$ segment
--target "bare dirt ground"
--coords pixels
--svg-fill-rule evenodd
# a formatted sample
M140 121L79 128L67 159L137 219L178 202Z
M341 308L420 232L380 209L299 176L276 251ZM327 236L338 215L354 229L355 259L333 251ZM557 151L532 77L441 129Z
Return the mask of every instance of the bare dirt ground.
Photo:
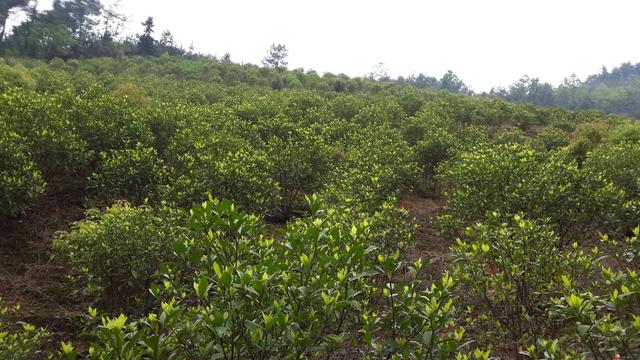
M406 197L399 201L398 206L408 211L409 217L413 218L417 225L415 237L416 241L415 248L408 253L408 259L413 260L421 258L425 261L430 258L431 264L425 268L425 276L428 281L436 279L442 275L448 263L450 241L439 237L435 223L436 218L441 215L446 205L445 199L433 199L420 197L412 195Z
M75 331L74 318L86 311L87 304L73 298L66 276L66 272L63 266L51 260L51 245L54 234L61 230L66 230L72 222L81 219L83 215L82 202L70 196L53 195L43 197L28 213L18 219L13 219L0 225L0 306L12 307L16 305L20 306L19 312L10 315L10 319L23 321L44 327L52 334L51 341L56 348L59 341Z

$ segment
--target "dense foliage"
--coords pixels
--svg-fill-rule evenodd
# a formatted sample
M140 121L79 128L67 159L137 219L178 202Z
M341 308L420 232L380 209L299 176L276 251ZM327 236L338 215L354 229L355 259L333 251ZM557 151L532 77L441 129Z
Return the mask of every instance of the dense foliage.
M0 149L0 225L20 228L40 199L58 196L75 199L90 210L55 236L52 261L64 269L69 283L59 284L76 300L92 304L85 319L72 319L74 335L66 337L58 352L46 346L48 355L70 359L333 358L341 356L374 359L475 359L527 357L535 359L631 358L640 351L638 260L638 224L640 217L640 127L634 119L589 110L573 111L509 103L499 99L433 91L441 88L463 93L469 91L453 72L438 80L420 76L394 82L284 69L286 49L275 44L266 68L184 53L171 45L169 34L156 41L151 18L138 38L115 42L109 33L91 33L90 18L82 18L73 4L98 5L92 1L61 1L49 12L35 14L3 39L4 52L46 59L4 57L0 62ZM0 324L0 358L12 350L19 359L41 356L47 330ZM439 214L440 233L425 233L434 219L414 219L397 205L422 195L446 201L443 209L412 210L417 217ZM49 43L29 44L58 23ZM435 247L445 249L433 263L418 254L430 254ZM553 97L541 89L540 99Z
M13 132L1 132L0 137L0 197L2 205L0 209L0 218L17 215L26 210L35 199L44 192L45 185L41 174L36 165L31 159L21 137Z
M172 250L172 241L182 233L180 226L184 217L180 212L167 208L156 210L148 206L133 207L126 202L116 203L102 213L97 211L90 211L85 219L73 225L72 231L60 234L54 243L54 248L82 278L86 285L84 291L98 296L103 306L111 311L120 310L144 310L147 305L149 288L153 282L153 278L161 263L168 259Z

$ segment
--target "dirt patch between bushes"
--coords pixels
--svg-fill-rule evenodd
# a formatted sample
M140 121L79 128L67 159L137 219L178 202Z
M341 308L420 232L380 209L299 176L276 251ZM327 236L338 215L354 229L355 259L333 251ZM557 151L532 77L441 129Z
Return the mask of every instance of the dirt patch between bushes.
M19 311L9 314L9 320L23 321L46 328L52 335L50 339L51 346L57 348L60 340L67 339L78 330L74 318L86 311L88 304L73 298L64 266L51 260L51 246L53 237L56 232L68 229L71 223L81 219L84 213L81 201L69 195L49 195L43 197L22 217L6 221L0 225L0 306L12 307L19 305Z

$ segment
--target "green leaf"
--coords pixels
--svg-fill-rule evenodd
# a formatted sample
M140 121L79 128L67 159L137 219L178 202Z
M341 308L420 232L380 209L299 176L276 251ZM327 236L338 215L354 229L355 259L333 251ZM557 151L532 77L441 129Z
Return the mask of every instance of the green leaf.
M199 283L194 283L194 287L199 298L203 299L206 297L211 286L207 278L203 276L203 278L202 276L198 282Z

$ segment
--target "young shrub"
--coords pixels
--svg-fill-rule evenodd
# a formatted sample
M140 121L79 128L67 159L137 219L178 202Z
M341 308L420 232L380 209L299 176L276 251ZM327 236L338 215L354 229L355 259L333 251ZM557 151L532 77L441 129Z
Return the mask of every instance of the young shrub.
M120 83L117 87L112 93L114 96L127 98L131 100L136 103L145 104L149 102L148 98L143 87L137 84L131 83Z
M98 358L126 357L135 358L142 354L154 354L156 358L211 358L232 359L307 358L335 358L350 347L367 357L392 357L448 359L465 350L464 331L452 325L457 313L451 293L456 284L448 276L425 290L418 274L422 266L421 260L409 265L402 262L397 248L388 255L378 252L376 247L378 232L367 218L354 218L348 209L325 209L316 197L308 197L311 216L288 224L280 240L265 237L260 220L255 216L244 213L228 201L210 200L192 208L189 223L192 237L174 243L175 258L164 267L164 283L153 285L151 291L163 301L158 311L131 323L124 315L113 318L104 317L101 325L93 333L95 341L89 350ZM487 359L487 353L474 352L469 358L460 354L460 359Z
M433 131L438 130L449 132L454 126L456 124L447 118L443 118L435 112L430 109L425 108L417 113L414 117L409 117L406 121L401 124L401 128L400 130L404 139L413 147L418 142L426 137L426 135Z
M464 239L458 239L453 248L453 271L466 290L482 304L478 318L489 319L485 325L495 330L486 333L498 338L505 337L498 341L512 344L517 352L521 345L528 345L537 337L543 337L555 327L549 321L547 312L552 305L552 299L562 293L563 278L573 278L591 273L596 263L595 256L577 251L577 245L567 251L558 250L561 241L548 223L524 219L521 214L514 216L506 222L502 222L496 213L488 223L479 223L472 227L466 229Z
M41 93L53 94L57 93L61 93L73 88L74 81L70 78L69 74L63 71L57 71L45 66L40 66L33 69L32 73L37 85L35 90Z
M134 149L116 150L100 153L98 168L89 178L90 186L96 193L98 198L107 201L115 199L124 199L135 204L141 204L147 199L153 202L158 201L160 197L161 186L166 184L168 179L168 172L163 162L153 148L147 148L138 143Z
M607 141L613 144L617 144L625 142L636 142L640 141L640 125L636 122L631 123L627 123L623 124L617 126L609 132Z
M416 138L413 148L416 160L422 171L422 177L418 183L417 189L425 195L433 195L436 191L436 184L433 178L435 174L435 169L441 162L450 158L459 145L455 134L450 132L452 125L447 121L442 119L435 114L427 115L427 111L421 111L416 120L416 126L411 126L405 129L405 138Z
M277 213L276 207L280 202L280 190L277 183L270 177L271 161L263 152L242 149L222 155L209 152L208 149L201 149L201 152L184 154L179 156L175 172L177 176L167 190L168 198L183 206L201 202L208 192L217 197L230 199L237 203L245 209L264 215L273 215Z
M611 240L605 234L602 239L611 256L611 261L607 261L607 266L601 266L601 277L588 286L581 286L575 277L567 280L563 296L555 300L555 307L550 313L564 325L562 329L563 350L569 349L586 357L596 359L606 359L611 358L632 359L640 353L640 279L637 272L640 268L639 240L640 228L636 227L631 237L626 238L622 241ZM540 349L531 349L531 352L540 352ZM564 353L558 351L558 357Z
M498 144L510 144L508 143L527 145L532 145L532 139L526 135L524 131L518 128L511 128L507 129L503 129L495 133L493 137L493 143Z
M96 153L110 150L132 148L138 143L148 146L154 143L153 134L146 119L145 107L131 99L110 95L102 95L87 97L74 103L72 108L68 110L68 116L75 126L79 137L88 144L88 147Z
M418 167L409 146L401 137L398 131L382 126L362 129L348 138L348 144L344 144L344 155L330 177L332 181L327 186L324 192L329 199L336 203L347 204L358 209L374 209L385 203L394 199L411 188L418 173Z
M483 147L489 145L489 137L486 129L475 125L471 125L458 128L453 131L453 133L457 140L455 144L457 146L452 150L455 155L463 152L472 151L477 148Z
M88 284L88 291L98 296L100 302L110 311L120 310L139 313L148 308L150 299L148 290L161 263L168 260L171 255L172 244L183 232L179 225L183 220L183 213L166 207L156 211L148 206L133 207L125 202L117 202L103 212L91 209L87 214L87 218L74 224L71 231L61 233L54 241L54 249L57 256L66 260L74 271Z
M587 154L583 168L586 178L597 179L621 191L621 205L612 204L609 208L613 209L607 217L608 225L608 231L613 232L620 231L628 233L637 222L638 216L640 216L640 169L637 164L640 157L640 142L627 142L626 143L602 145Z
M378 311L364 311L363 316L363 340L367 348L364 352L366 358L386 359L395 358L418 359L453 359L465 345L463 338L465 329L454 326L458 315L454 300L454 291L457 285L451 277L446 275L425 288L419 273L423 268L422 259L406 264L396 255L377 257L382 284L374 290L381 291L384 304ZM408 273L404 279L398 279L398 269L406 266Z
M15 87L30 90L34 90L36 86L36 82L33 78L28 69L21 64L14 66L8 66L3 60L0 64L0 90L4 90Z
M610 130L610 126L602 121L595 121L578 125L575 130L571 135L569 144L566 150L580 163L585 159L588 152L594 149L605 141L608 131Z
M342 95L337 96L329 101L328 105L337 118L342 119L348 120L352 120L360 110L368 104L364 98L351 95Z
M617 187L625 191L625 196L629 199L640 199L640 166L637 165L640 158L640 142L625 142L618 144L609 144L600 146L588 153L584 165L584 170L593 176L601 175L607 182L611 182Z
M278 216L285 219L291 216L295 210L300 210L304 202L304 196L320 191L324 185L330 169L331 156L329 149L319 137L304 132L300 132L285 138L273 137L266 142L266 152L270 162L270 169L271 177L280 187L280 202L277 210Z
M40 172L30 157L29 153L23 143L24 140L14 132L1 131L0 134L0 205L0 220L21 214L33 203L35 199L43 193L45 189L45 185Z
M78 173L85 169L90 156L87 145L76 133L74 127L65 113L66 108L69 97L44 95L20 90L11 90L0 94L0 126L23 137L25 146L47 180L54 177Z
M20 322L12 326L5 322L5 318L11 309L4 307L0 307L0 359L23 360L30 360L38 358L43 355L42 346L44 341L50 334L45 330L26 323Z
M552 126L547 126L539 133L537 138L544 146L548 150L554 150L565 146L569 144L568 138L568 134L563 130L559 128Z
M264 215L276 215L280 192L277 182L271 177L272 161L261 147L263 143L253 126L223 111L211 114L211 119L203 118L180 129L172 140L167 150L168 161L172 168L171 185L166 188L167 198L176 202L179 206L187 207L205 200L208 193L220 198L230 199L247 210Z
M425 132L424 137L418 141L416 143L414 147L417 159L420 165L422 166L425 173L433 175L436 167L441 162L447 159L452 155L452 151L457 145L457 140L455 136L441 128L432 128Z
M548 218L564 240L567 235L579 235L578 230L583 230L593 222L603 219L605 211L618 203L618 193L596 178L585 180L582 173L575 163L565 161L557 156L522 145L510 144L487 148L479 148L472 152L463 153L441 167L438 176L446 188L447 210L454 220L464 227L483 220L492 212L496 211L503 214L523 213L529 218Z
M529 104L511 104L507 107L508 121L509 123L523 130L527 130L533 126L540 123L536 109L533 105Z

